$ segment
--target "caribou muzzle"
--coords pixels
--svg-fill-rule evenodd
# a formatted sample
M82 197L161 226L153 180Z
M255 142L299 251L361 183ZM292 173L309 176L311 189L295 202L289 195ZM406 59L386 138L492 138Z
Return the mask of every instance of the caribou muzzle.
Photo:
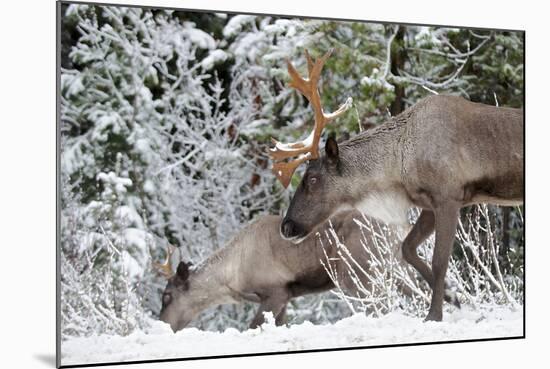
M297 244L304 240L308 235L308 233L302 225L289 219L286 218L285 217L281 223L280 230L281 237L286 240Z

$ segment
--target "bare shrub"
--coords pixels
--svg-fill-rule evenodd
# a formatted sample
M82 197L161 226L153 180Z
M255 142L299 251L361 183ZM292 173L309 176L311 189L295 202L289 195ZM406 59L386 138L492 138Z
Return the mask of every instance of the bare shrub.
M355 283L352 294L344 288L342 277L333 266L335 261L328 258L327 253L323 265L336 286L333 293L345 302L352 312L365 312L377 317L399 308L406 313L414 315L419 311L424 311L428 307L431 294L430 288L417 272L402 259L400 246L401 242L395 236L395 232L390 228L364 217L355 221L362 232L361 244L363 253L359 257L352 255L344 243L340 241L335 231L331 229L325 234L326 242L337 247L338 261L345 265L347 276ZM452 257L447 275L447 283L452 290L456 291L461 302L476 306L480 304L507 304L514 308L521 306L523 299L523 264L515 266L514 273L505 274L503 264L510 266L510 259L499 258L502 235L497 231L499 220L498 208L485 205L476 205L459 220L456 236L455 252ZM418 252L421 258L430 261L433 253L434 239L433 235L418 247ZM418 216L418 211L413 211L411 217L414 222ZM520 252L513 248L512 253Z

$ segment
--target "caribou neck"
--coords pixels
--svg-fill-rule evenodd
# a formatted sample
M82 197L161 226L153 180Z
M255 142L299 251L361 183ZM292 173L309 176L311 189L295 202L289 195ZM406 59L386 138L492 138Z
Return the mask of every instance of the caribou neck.
M347 182L352 205L361 211L386 223L401 225L408 225L407 210L413 205L402 183L402 150L400 145L409 115L407 110L401 115L396 117L378 127L360 134L340 145L340 158L342 165L342 176L353 179Z
M386 185L391 182L400 182L401 177L402 153L400 143L408 116L407 111L401 115L391 119L387 122L371 130L365 131L346 141L340 145L340 159L341 163L345 163L342 168L343 175L355 178L362 178L373 184L380 183Z
M226 263L223 262L225 250L221 250L208 259L201 265L198 266L196 270L192 272L189 279L190 287L193 291L198 309L201 311L209 307L216 305L236 302L233 291L228 286L228 282L226 268Z

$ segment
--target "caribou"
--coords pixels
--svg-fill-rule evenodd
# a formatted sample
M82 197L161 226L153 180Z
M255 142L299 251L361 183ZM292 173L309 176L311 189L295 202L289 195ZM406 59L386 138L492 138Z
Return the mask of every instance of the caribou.
M522 204L524 196L524 147L523 110L475 103L456 96L434 95L428 96L375 128L364 131L340 144L332 137L327 138L323 155L319 154L318 146L323 128L330 121L344 113L351 106L349 98L334 114L323 113L317 84L324 64L331 51L315 61L306 53L309 78L302 78L291 63L287 61L291 87L295 88L308 99L315 113L315 125L310 135L303 141L287 144L274 141L275 146L269 151L273 162L273 172L286 188L296 167L306 161L307 167L280 225L280 233L283 239L296 243L304 242L317 226L341 210L354 208L387 223L407 224L407 210L417 206L422 212L401 245L404 259L414 267L428 283L432 290L431 304L425 320L442 321L442 302L446 296L445 277L454 240L460 208L480 203L510 206ZM435 244L430 268L417 254L417 247L435 231Z
M312 237L305 241L297 248L292 242L281 239L279 232L280 216L267 215L243 228L226 246L211 256L198 267L193 267L185 261L180 261L175 273L171 270L170 261L174 248L168 248L166 262L153 264L168 280L162 296L160 319L169 324L174 332L183 329L202 311L210 307L222 304L249 302L260 303L259 309L250 324L250 328L256 328L264 322L264 312L272 312L277 325L285 324L286 317L286 306L290 299L308 294L318 293L332 289L335 285L322 263L330 262L339 285L343 290L357 296L356 285L348 272L349 267L338 257L336 244L326 241L321 244L323 237ZM372 271L377 265L368 265L370 257L362 247L374 248L374 242L365 229L360 230L353 218L363 219L360 213L353 211L339 213L330 219L330 223L337 235L363 270ZM390 242L395 245L399 245L398 239L399 229L393 228L390 233ZM370 288L371 281L365 276L361 276L361 282L365 288ZM325 223L316 229L322 233L330 224Z

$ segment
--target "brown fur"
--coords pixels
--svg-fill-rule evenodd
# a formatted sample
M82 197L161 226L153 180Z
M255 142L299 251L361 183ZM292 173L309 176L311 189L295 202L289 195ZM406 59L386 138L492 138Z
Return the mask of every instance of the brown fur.
M490 106L471 102L459 97L438 95L426 98L377 128L361 133L338 146L334 140L329 139L325 148L326 153L319 160L311 160L280 227L284 239L298 242L308 236L315 227L343 207L357 207L367 214L388 222L406 222L406 209L416 206L422 209L422 215L401 246L406 260L416 268L433 288L432 303L426 320L442 320L442 303L445 292L444 281L455 233L458 213L461 207L478 203L509 205L522 204L524 195L523 110ZM416 254L416 247L435 230L436 242L431 270ZM309 180L316 177L315 183Z
M224 303L238 303L244 301L258 302L260 306L250 326L257 327L264 322L263 312L272 311L278 324L284 324L286 305L290 299L307 294L326 291L335 287L319 260L325 260L323 246L330 258L337 258L336 249L325 240L322 246L318 237L311 237L298 246L281 238L278 231L282 217L267 215L244 227L226 247L210 257L201 265L193 270L187 271L184 262L180 263L177 274L169 280L163 295L163 306L160 316L161 320L169 323L174 331L182 329L203 310L209 307ZM358 262L368 262L368 255L363 251L360 241L362 234L353 221L353 217L361 219L362 215L355 211L339 213L331 219L335 231ZM354 284L349 278L346 272L346 266L338 260L334 260L332 265L336 269L339 282L348 290L353 290ZM317 231L324 232L329 224L323 224ZM364 285L369 286L369 280L363 280ZM367 247L375 247L369 243Z

